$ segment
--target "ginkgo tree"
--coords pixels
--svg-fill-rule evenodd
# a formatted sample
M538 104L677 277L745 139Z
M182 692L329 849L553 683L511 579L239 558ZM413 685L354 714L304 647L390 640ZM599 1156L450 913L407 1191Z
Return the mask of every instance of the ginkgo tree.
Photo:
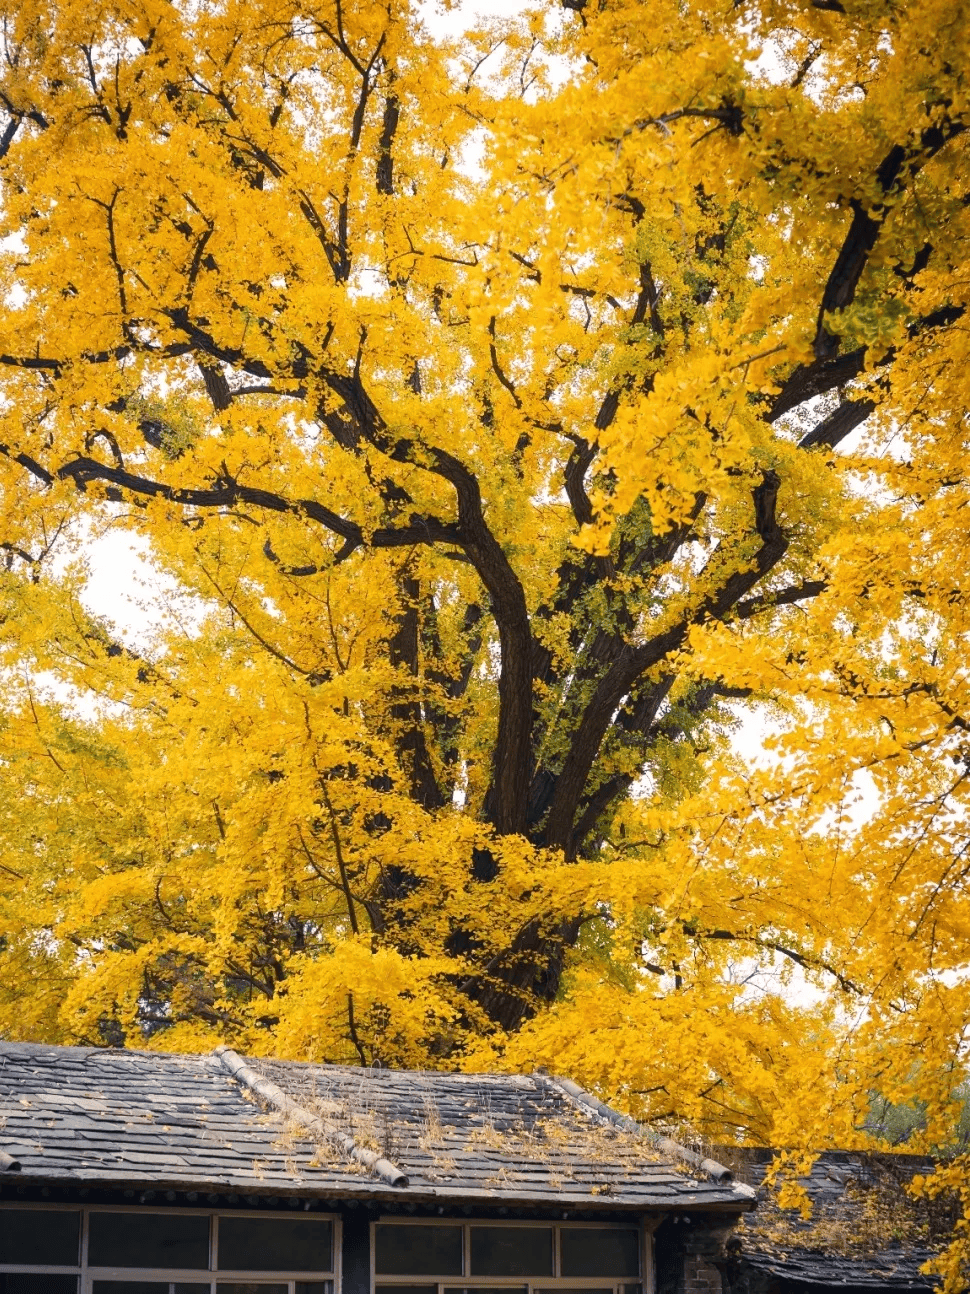
M4 1L0 351L3 603L0 1029L16 1036L195 1049L215 1044L337 1061L441 1066L551 1063L652 1118L676 1118L792 1146L861 1137L871 1092L927 1102L927 1145L951 1119L968 1013L966 588L970 12L961 0L566 0L443 40L426 10L396 0ZM103 532L126 532L173 587L171 611L138 648L86 606L84 547ZM747 704L774 708L779 750L767 769L745 769L730 738Z

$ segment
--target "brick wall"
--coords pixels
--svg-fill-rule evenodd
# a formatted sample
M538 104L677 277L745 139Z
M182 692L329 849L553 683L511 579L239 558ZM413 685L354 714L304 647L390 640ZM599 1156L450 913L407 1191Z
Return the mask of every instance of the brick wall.
M691 1254L685 1254L684 1259L683 1294L723 1294L721 1271L710 1262L706 1256Z
M657 1294L739 1294L732 1287L732 1277L737 1264L728 1246L734 1227L733 1222L726 1224L723 1217L705 1217L701 1214L667 1219L657 1230L654 1237Z

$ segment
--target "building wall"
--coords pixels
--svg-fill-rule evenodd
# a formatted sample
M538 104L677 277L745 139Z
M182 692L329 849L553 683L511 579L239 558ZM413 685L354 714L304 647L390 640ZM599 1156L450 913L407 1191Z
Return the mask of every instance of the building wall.
M740 1266L736 1257L735 1247L730 1244L736 1219L726 1220L723 1215L676 1215L663 1221L654 1236L657 1294L740 1294Z
M343 1214L342 1239L342 1294L370 1294L370 1261L369 1240L370 1218L366 1210L360 1208Z
M131 1287L125 1294L171 1294L182 1280L209 1294L229 1294L228 1285L240 1278L223 1265L223 1238L238 1234L264 1247L243 1263L256 1293L261 1282L273 1285L264 1294L302 1294L332 1294L323 1284L333 1279L333 1294L373 1294L372 1229L414 1232L425 1227L464 1235L464 1258L441 1269L453 1275L424 1276L425 1267L399 1268L385 1252L385 1267L376 1266L377 1292L427 1294L429 1287L452 1294L473 1286L478 1294L620 1294L723 1294L717 1271L701 1241L704 1228L681 1227L675 1237L684 1250L670 1290L658 1291L652 1259L651 1233L659 1218L624 1212L585 1212L497 1208L481 1209L462 1204L420 1205L410 1201L356 1201L205 1194L130 1188L102 1189L77 1184L20 1181L0 1184L0 1294L54 1294L42 1289L44 1272L62 1279L57 1294L106 1294L107 1282L122 1279ZM307 1271L289 1272L285 1260L296 1253L280 1250L272 1276L258 1262L267 1252L266 1222L275 1219L333 1220L332 1268L313 1268L314 1255L306 1250ZM201 1258L157 1264L173 1254L148 1241L123 1252L112 1250L110 1272L107 1248L96 1258L87 1241L97 1219L107 1214L114 1220L110 1225L127 1233L138 1227L121 1223L121 1218L159 1219L153 1239L169 1233L175 1215L181 1215L194 1246L206 1246ZM73 1257L57 1259L62 1265L55 1272L49 1250L39 1241L24 1250L25 1225L41 1236L45 1228L39 1221L53 1211L74 1220ZM553 1239L548 1276L512 1275L541 1269L542 1254L511 1239L539 1228ZM208 1241L199 1241L191 1215L208 1214ZM491 1229L497 1229L494 1256L480 1246ZM234 1216L253 1225L229 1231L227 1223ZM19 1210L27 1210L21 1225L15 1225ZM616 1228L619 1235L614 1243L607 1234ZM405 1250L414 1242L401 1237Z

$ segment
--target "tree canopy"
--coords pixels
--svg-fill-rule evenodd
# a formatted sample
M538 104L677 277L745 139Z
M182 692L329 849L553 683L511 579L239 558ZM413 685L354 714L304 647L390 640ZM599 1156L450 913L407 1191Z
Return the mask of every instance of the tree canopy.
M967 671L970 10L959 0L566 0L442 39L427 11L400 0L3 0L0 412L2 675L0 854L0 1030L18 1037L198 1050L223 1039L254 1053L435 1067L550 1064L643 1116L790 1147L864 1140L872 1094L924 1110L923 1143L943 1144L954 1113L968 1011L970 700ZM126 532L175 590L145 646L85 607L85 551L98 534ZM748 706L773 717L775 753L748 766L731 735Z

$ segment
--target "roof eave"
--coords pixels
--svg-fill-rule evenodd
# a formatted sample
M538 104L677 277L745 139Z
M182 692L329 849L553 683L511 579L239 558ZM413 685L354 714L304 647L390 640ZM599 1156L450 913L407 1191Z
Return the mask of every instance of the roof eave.
M234 1196L244 1199L249 1196L326 1199L393 1205L398 1203L443 1205L457 1207L476 1205L486 1208L518 1208L550 1211L623 1212L667 1214L706 1213L739 1213L749 1211L755 1204L745 1196L733 1199L691 1200L636 1199L564 1192L555 1197L456 1188L446 1189L423 1187L392 1188L373 1184L359 1190L308 1182L279 1183L256 1180L246 1183L190 1178L126 1177L112 1178L84 1172L61 1174L38 1174L22 1171L0 1172L0 1187L37 1188L118 1191Z

